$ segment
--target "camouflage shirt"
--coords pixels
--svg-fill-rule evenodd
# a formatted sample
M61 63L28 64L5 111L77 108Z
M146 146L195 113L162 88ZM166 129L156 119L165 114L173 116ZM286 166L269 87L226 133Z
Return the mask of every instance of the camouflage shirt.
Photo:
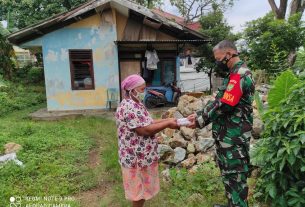
M220 101L223 96L229 82L229 76L225 77L222 85L219 89L214 101L211 101L206 105L202 111L197 112L197 116L196 123L198 127L202 128L210 123L212 123L213 138L216 140L217 154L224 159L237 159L250 158L248 153L253 121L253 114L252 104L255 87L251 72L244 63L241 61L234 65L234 66L229 72L234 74L238 73L241 77L240 81L242 92L242 96L238 104L233 107Z

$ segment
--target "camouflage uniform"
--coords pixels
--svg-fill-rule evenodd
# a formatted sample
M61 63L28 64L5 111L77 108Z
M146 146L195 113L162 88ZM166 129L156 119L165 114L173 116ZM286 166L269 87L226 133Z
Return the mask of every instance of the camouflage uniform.
M220 101L227 87L229 80L229 76L225 77L223 82L223 86L219 88L215 101L209 102L202 111L197 112L196 125L201 128L212 122L213 139L214 138L216 142L217 162L222 175L227 197L229 202L229 206L248 207L247 200L248 191L247 180L249 168L249 149L251 133L253 121L253 114L252 104L255 87L251 72L244 63L241 61L234 65L234 66L229 72L235 74L240 74L240 83L243 94L237 105L233 107Z

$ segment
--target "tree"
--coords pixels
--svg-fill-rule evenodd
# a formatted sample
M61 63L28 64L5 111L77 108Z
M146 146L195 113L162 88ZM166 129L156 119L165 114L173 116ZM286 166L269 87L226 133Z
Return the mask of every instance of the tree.
M152 8L160 6L162 4L162 0L135 0L135 2L139 4L148 8Z
M23 28L27 26L38 22L42 20L50 17L56 14L70 10L71 8L80 5L88 0L60 0L56 1L38 0L30 0L26 1L14 0L0 0L0 21L4 20L8 20L13 24L8 27Z
M193 22L194 20L198 19L202 16L207 12L213 10L213 6L216 5L223 11L229 6L232 6L234 0L170 0L171 4L176 7L177 7L180 13L184 18L185 19L185 23Z
M288 0L280 0L280 3L278 7L275 1L276 0L268 0L269 3L273 12L274 12L277 19L285 19L288 7ZM305 0L292 0L290 4L290 13L289 15L291 16L297 13L301 13L301 17L303 13L305 8Z
M9 43L6 39L1 33L0 36L0 73L3 75L4 79L11 80L12 76L13 66L13 62L11 58L13 55L14 54L12 46Z
M275 1L276 0L268 0L269 3L277 19L285 19L288 8L288 0L280 0L280 3L278 7ZM294 15L299 13L300 14L299 16L300 20L304 12L305 6L305 0L292 0L290 4L290 12L288 18ZM295 62L297 57L297 49L299 48L291 48L291 49L289 52L288 59L290 67L291 65L292 67Z
M275 72L275 66L278 65L280 69L280 64L288 61L289 52L304 45L305 39L305 28L299 13L291 16L287 20L283 19L276 19L272 12L265 16L256 20L247 23L244 33L245 41L246 39L249 49L246 55L249 58L248 63L252 69L258 69L265 70L270 73ZM291 63L287 65L291 67Z
M200 47L200 52L202 57L196 67L197 72L202 71L207 73L209 77L210 81L210 90L212 87L211 79L213 71L219 72L216 67L213 52L213 47L219 42L225 39L234 41L238 39L237 36L239 35L234 35L231 31L232 27L228 25L228 24L224 18L223 12L218 5L214 4L212 10L205 15L200 18L200 22L202 27L202 33L212 38L211 42Z

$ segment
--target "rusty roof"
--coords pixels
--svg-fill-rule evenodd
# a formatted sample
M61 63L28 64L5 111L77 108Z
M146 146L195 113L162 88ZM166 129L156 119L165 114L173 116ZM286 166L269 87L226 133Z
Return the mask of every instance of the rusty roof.
M205 36L197 31L191 29L176 22L168 19L159 14L155 13L151 10L147 8L128 0L91 0L69 11L61 13L50 18L44 20L35 24L29 26L9 35L8 40L12 43L17 45L35 39L55 30L59 29L93 15L99 12L108 6L109 7L120 7L127 8L129 12L133 12L133 14L144 17L143 19L158 23L161 25L160 30L166 33L171 33L172 35L176 35L178 39L199 40L207 40L209 37Z

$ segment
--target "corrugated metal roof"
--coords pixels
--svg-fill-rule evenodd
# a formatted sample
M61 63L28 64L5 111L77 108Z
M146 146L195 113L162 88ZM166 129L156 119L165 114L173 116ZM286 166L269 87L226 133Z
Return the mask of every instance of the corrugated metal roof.
M95 8L108 4L108 3L115 4L125 7L144 16L148 17L158 22L162 23L162 25L170 30L170 28L174 28L178 31L187 34L193 39L207 39L207 37L200 33L183 26L173 21L171 21L160 15L156 14L147 8L130 1L126 0L92 0L73 9L67 12L62 13L38 23L25 28L18 31L8 36L8 40L12 43L17 45L36 38L53 31L63 27L87 17L97 12ZM181 39L184 39L182 34Z

